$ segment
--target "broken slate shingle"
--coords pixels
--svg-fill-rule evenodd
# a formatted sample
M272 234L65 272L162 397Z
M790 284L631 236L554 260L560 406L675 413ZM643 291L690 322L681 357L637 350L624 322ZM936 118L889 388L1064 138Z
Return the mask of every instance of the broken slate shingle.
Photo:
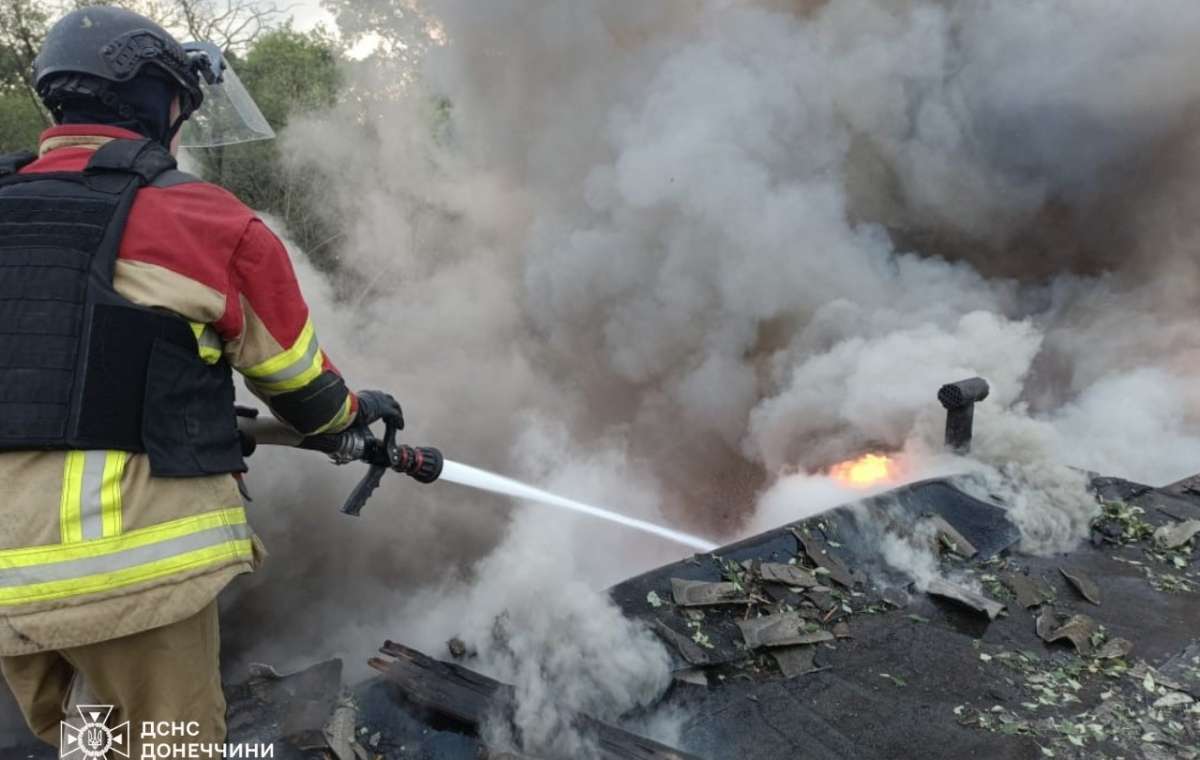
M1113 659L1125 657L1131 653L1133 649L1133 644L1129 640L1122 638L1114 638L1107 641L1100 647L1093 652L1092 656L1097 659Z
M941 578L934 578L929 583L926 590L928 594L950 599L966 606L976 611L985 613L992 621L1006 608L1001 603L965 588L951 583Z
M759 574L763 581L781 583L791 586L808 588L818 585L817 577L810 571L799 566L780 563L762 563L759 567Z
M805 596L815 607L823 613L825 613L839 606L838 602L832 596L830 589L823 587L816 587L807 592Z
M686 607L731 604L746 604L750 601L745 595L733 582L719 582L715 583L699 581L694 581L671 578L673 600L677 605Z
M1100 589L1098 585L1087 576L1078 570L1073 568L1059 567L1060 571L1063 575L1083 598L1092 603L1098 606L1100 605Z
M779 604L786 604L796 607L800 606L804 598L801 593L792 587L776 583L766 583L763 587L763 591L770 600Z
M1052 587L1041 578L1032 578L1020 573L1002 574L1000 579L1015 595L1017 604L1023 608L1028 608L1054 601L1055 595Z
M651 625L651 629L662 639L676 649L686 662L692 665L701 666L711 664L712 659L707 652L690 638L676 631L661 621L655 619Z
M1200 641L1195 641L1182 651L1168 659L1159 669L1161 676L1170 679L1174 684L1171 688L1188 693L1200 701Z
M943 546L948 548L961 557L969 559L977 555L978 551L955 527L938 514L925 515L922 522L931 527L933 531L934 540L933 553L939 554Z
M1161 526L1154 531L1155 542L1163 549L1174 549L1182 546L1192 539L1195 535L1200 534L1200 521L1194 519Z
M1070 641L1078 653L1085 656L1091 654L1092 649L1091 638L1098 628L1094 620L1085 615L1076 614L1064 619L1055 613L1053 608L1043 608L1036 621L1036 630L1040 638L1049 644L1064 639Z
M812 646L795 646L778 648L770 652L786 679L818 671L822 669L815 665L815 658L816 648Z
M898 609L902 609L908 606L910 600L908 594L902 589L895 587L889 587L882 590L881 597L884 602L893 607Z
M672 672L673 680L683 683L706 687L708 686L708 678L706 672L701 668L689 668L682 670Z
M795 613L776 614L736 622L749 648L790 646L807 644L808 645L831 641L835 637L828 631L814 628L812 624Z
M843 563L829 552L828 547L820 540L812 536L807 536L793 527L792 531L808 556L818 568L822 569L832 580L847 588L852 588L854 584L852 575Z

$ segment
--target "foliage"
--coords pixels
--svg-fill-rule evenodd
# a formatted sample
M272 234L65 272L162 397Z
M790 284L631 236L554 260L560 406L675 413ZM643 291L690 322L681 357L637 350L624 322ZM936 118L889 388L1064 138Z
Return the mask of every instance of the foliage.
M44 7L30 0L0 0L0 86L6 90L31 84L32 63L49 23L49 16Z
M0 89L0 154L16 152L22 150L30 150L35 147L39 133L46 126L43 113L38 105L29 97L28 92L18 88Z
M236 71L277 133L285 129L290 116L333 106L342 87L339 44L322 29L304 34L277 22L282 12L275 5L254 0L115 0L115 3L148 16L180 36L212 40L225 49ZM225 186L252 207L281 216L293 237L304 249L315 248L336 236L330 213L322 213L319 183L312 169L291 169L284 167L276 140L193 152L204 178ZM48 4L31 0L0 0L0 152L34 149L39 132L51 123L30 85L32 62L53 19ZM95 4L86 0L67 0L63 8L77 8Z
M0 0L0 153L32 149L35 145L38 133L49 124L49 120L31 88L32 63L48 25L49 17L43 8L30 0Z
M265 0L67 0L67 8L81 8L97 5L114 5L136 12L154 21L180 38L213 42L226 53L246 50L263 34L278 26L285 19L286 11L273 2Z
M324 212L318 179L311 170L285 166L279 152L278 139L193 151L205 178L224 186L252 207L282 217L292 238L320 264L329 260L321 256L320 246L337 235L330 214ZM336 102L342 83L337 45L322 29L304 33L295 31L289 25L262 35L242 59L233 61L233 66L276 133L283 132L291 116L331 107Z
M330 107L335 103L342 83L336 44L322 28L308 33L295 32L289 25L260 38L240 64L237 72L274 128L282 128L291 113L304 112Z
M322 6L334 16L339 31L348 45L353 46L365 40L372 40L377 44L372 57L394 63L401 71L412 72L416 70L426 50L442 39L443 33L437 21L423 6L421 0L322 0Z

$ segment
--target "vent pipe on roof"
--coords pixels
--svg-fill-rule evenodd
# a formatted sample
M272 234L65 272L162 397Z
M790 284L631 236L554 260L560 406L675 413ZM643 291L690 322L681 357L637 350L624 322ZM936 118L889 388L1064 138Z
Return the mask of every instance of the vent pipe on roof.
M938 393L938 400L947 411L945 434L945 447L959 454L966 454L970 451L973 432L973 416L974 404L987 398L989 391L989 385L983 378L975 377L942 386Z

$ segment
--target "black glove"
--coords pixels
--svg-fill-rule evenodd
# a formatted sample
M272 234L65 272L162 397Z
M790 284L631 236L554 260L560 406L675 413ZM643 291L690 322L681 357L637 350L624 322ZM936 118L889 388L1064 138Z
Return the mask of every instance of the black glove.
M393 422L399 430L404 428L404 422L401 407L397 401L390 394L375 390L364 390L356 394L359 402L357 416L354 423L362 425L369 425L379 420Z

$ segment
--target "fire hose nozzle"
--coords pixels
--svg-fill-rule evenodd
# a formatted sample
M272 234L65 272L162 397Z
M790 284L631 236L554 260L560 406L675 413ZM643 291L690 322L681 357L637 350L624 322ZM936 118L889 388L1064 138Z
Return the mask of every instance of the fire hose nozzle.
M432 447L414 447L406 445L399 445L397 461L393 468L398 472L408 475L421 483L427 484L436 481L442 473L444 458L440 450Z

